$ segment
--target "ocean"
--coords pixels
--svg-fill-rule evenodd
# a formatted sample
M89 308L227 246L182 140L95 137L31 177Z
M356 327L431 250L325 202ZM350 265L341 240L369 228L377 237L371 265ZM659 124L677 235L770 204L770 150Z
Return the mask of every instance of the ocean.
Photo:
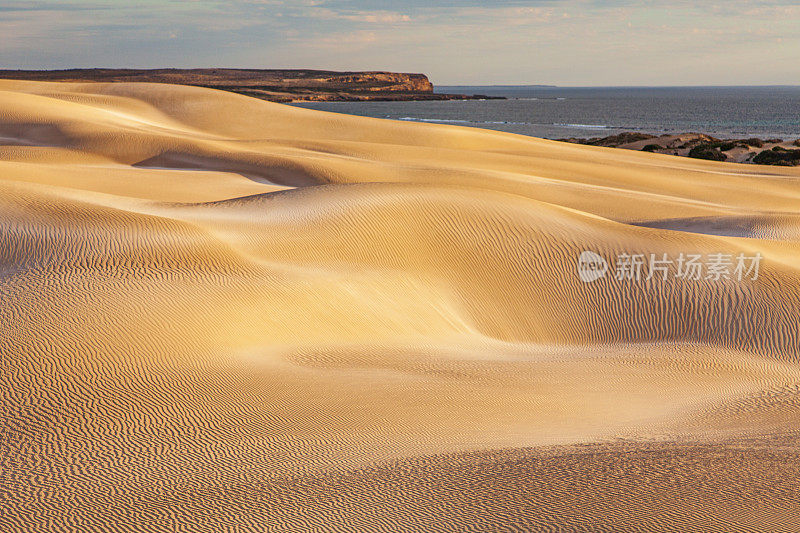
M303 107L341 113L398 120L450 124L484 128L553 139L573 137L583 138L613 135L625 131L634 131L659 135L692 132L706 133L720 138L740 138L751 137L793 139L800 138L800 86L731 87L568 88L524 86L440 86L435 92L505 96L507 100L421 101L395 102L321 102L292 104Z

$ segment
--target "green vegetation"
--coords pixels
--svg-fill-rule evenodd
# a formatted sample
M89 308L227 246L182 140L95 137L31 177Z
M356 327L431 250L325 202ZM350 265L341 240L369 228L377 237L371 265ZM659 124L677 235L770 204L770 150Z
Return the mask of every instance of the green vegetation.
M584 144L587 144L596 146L613 147L638 141L652 139L657 136L636 132L624 132L619 134L600 138L591 138L584 141Z
M711 149L718 149L722 151L727 151L731 150L737 146L736 141L715 141L717 142L705 143L697 146L705 146Z
M702 141L695 144L689 143L683 145L682 148L690 148L701 147L712 150L714 149L718 149L722 151L728 151L736 147L737 145L736 141L731 141L713 140L715 141L706 142Z
M727 160L727 155L721 152L718 147L712 147L712 143L708 143L706 144L701 144L696 146L689 151L688 156L692 158L703 159L717 161L723 161Z
M642 148L642 151L650 152L654 152L659 150L663 147L657 144L648 144Z
M747 146L755 147L759 148L763 147L764 143L761 139L755 138L749 138L751 139L742 140L741 143Z
M792 166L800 165L800 150L792 150L777 146L770 150L765 150L761 152L752 159L752 163L767 165Z

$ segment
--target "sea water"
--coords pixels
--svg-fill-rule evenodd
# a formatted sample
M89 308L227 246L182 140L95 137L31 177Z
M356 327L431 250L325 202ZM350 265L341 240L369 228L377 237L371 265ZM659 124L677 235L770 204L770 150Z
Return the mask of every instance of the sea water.
M519 86L440 86L435 92L503 96L506 100L406 101L396 102L322 102L293 104L304 107L341 113L397 120L449 124L484 128L553 139L573 137L583 138L613 135L625 131L632 131L659 135L698 132L722 138L743 138L750 137L800 139L800 87L784 86L760 87L694 87L572 88Z

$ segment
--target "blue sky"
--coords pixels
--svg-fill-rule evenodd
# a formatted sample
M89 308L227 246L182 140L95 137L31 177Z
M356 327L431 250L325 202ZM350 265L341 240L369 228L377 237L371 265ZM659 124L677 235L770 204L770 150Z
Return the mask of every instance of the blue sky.
M472 0L427 1L351 0L247 0L224 2L204 0L156 0L130 1L62 0L0 1L0 68L131 67L195 67L314 68L341 70L388 70L426 73L437 84L541 83L567 85L707 85L800 84L800 2L784 0L638 1L556 0L479 2Z

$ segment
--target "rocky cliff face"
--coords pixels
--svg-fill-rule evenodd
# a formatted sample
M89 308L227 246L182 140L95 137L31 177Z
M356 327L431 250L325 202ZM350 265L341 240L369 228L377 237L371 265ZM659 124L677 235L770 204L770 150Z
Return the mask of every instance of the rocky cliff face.
M427 76L423 74L415 74L380 72L364 72L366 73L348 74L328 78L328 82L336 84L346 84L362 86L368 86L370 90L374 91L381 90L415 92L423 92L432 93L434 89L433 85L429 80Z

